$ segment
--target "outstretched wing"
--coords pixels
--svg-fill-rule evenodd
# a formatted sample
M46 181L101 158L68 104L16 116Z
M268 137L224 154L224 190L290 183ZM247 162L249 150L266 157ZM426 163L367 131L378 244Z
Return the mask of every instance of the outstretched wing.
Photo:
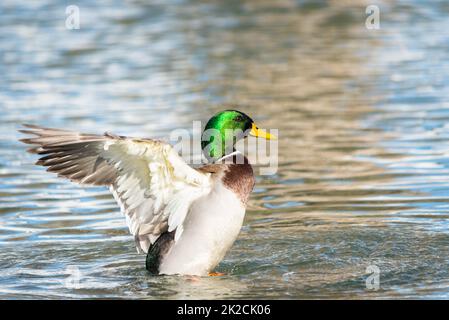
M138 252L147 252L149 247L163 232L176 230L175 240L179 239L182 232L182 225L191 204L194 200L210 192L211 186L210 173L200 172L188 166L170 145L160 141L148 139L137 139L109 134L100 135L79 133L65 130L45 128L32 125L25 125L26 129L20 132L33 135L36 137L21 139L24 143L37 145L27 151L43 155L35 164L48 167L47 171L56 173L60 176L82 184L101 185L109 186L111 191L125 216L131 233L135 238Z

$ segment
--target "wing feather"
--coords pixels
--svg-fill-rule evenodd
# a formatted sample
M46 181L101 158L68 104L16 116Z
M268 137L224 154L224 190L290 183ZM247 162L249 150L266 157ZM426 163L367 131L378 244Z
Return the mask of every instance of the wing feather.
M47 128L31 125L25 125L26 129L19 131L35 137L22 139L24 143L36 145L27 151L43 155L35 164L47 167L47 171L56 173L60 176L82 184L99 185L108 186L125 217L130 231L135 238L137 248L139 252L147 252L148 248L163 232L176 230L175 241L182 235L182 225L193 201L210 192L211 185L210 173L198 171L188 166L171 146L160 141L148 139L136 139L107 133L103 135L85 134L66 130Z

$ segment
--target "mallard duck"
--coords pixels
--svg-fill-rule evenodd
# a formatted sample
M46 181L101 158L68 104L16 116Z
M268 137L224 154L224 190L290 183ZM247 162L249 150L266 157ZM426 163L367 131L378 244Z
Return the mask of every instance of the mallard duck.
M151 274L180 275L218 275L213 271L233 244L241 229L248 199L255 182L253 170L244 155L235 150L235 143L249 135L270 139L274 137L257 127L252 119L242 112L235 110L225 110L214 115L207 123L203 132L202 150L211 163L198 168L191 167L181 158L171 145L158 140L133 138L106 133L102 135L80 133L72 131L29 125L19 132L36 136L20 140L35 147L27 150L42 156L35 164L48 167L47 171L56 173L60 176L82 184L108 186L126 218L130 233L134 236L137 252L146 254L146 268ZM205 133L214 128L221 138L204 138ZM225 135L227 129L243 132L236 136Z

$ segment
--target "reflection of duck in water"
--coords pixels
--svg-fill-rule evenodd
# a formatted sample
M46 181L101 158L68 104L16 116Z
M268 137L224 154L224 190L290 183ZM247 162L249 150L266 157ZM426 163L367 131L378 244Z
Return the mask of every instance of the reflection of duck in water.
M214 128L218 134L202 142L203 153L215 163L195 169L186 164L170 145L159 141L148 139L138 139L108 134L100 135L79 133L70 131L26 125L27 129L20 132L37 136L20 140L26 143L38 145L28 151L43 155L35 164L47 166L49 171L82 184L101 185L109 186L113 194L126 218L130 231L135 237L136 245L139 252L147 252L146 267L152 274L168 274L215 275L211 271L216 267L230 248L238 235L242 225L247 201L254 184L254 179L252 167L243 155L235 151L234 144L249 134L255 136L270 139L271 135L259 129L249 117L240 111L226 110L215 115L207 123L203 136ZM236 137L225 133L229 129L244 132Z

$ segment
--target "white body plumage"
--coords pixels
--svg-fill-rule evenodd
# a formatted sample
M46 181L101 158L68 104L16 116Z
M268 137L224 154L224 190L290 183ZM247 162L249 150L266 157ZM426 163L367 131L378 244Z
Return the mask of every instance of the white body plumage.
M240 199L230 190L225 187L221 181L217 181L210 193L193 202L189 211L183 224L183 232L179 239L176 241L167 254L162 259L159 269L160 274L175 274L206 275L218 265L237 238L243 223L245 212L245 208Z

